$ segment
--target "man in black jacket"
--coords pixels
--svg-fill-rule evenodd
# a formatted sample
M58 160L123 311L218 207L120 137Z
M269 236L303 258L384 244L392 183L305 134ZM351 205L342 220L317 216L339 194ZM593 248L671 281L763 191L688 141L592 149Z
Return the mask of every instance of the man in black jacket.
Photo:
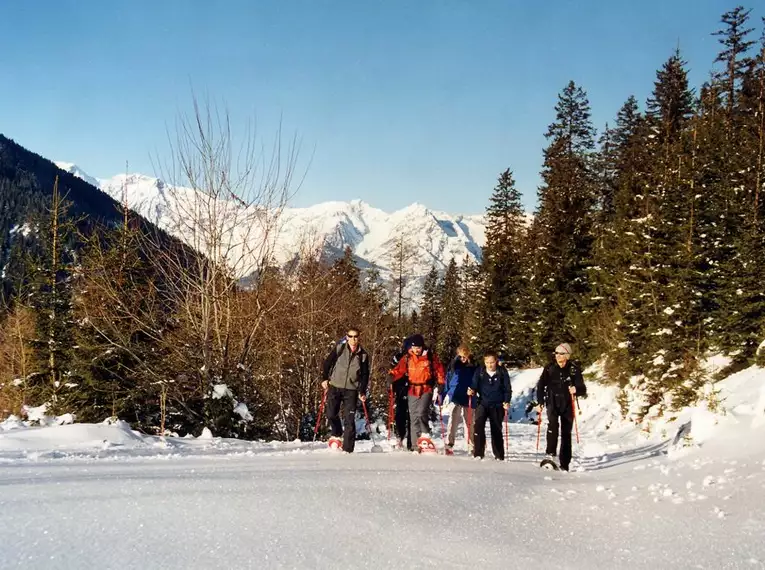
M502 424L504 413L509 407L511 399L511 388L509 374L505 368L498 366L498 356L494 351L489 351L484 354L484 366L478 368L473 376L472 386L467 390L468 396L479 394L473 433L474 443L473 451L474 457L483 458L486 444L485 425L488 418L490 426L492 449L495 460L504 460L504 442L502 430Z
M369 356L360 344L358 328L350 328L343 342L337 343L323 363L321 387L327 391L327 418L331 427L330 447L336 446L341 435L343 435L342 450L349 453L353 452L356 438L355 415L358 399L365 401L369 378ZM344 422L340 419L341 406Z
M572 454L571 447L571 434L574 418L573 398L580 396L586 396L586 387L579 366L570 360L571 354L571 346L567 343L562 343L556 347L554 354L556 362L549 364L543 371L537 386L536 393L539 404L535 411L541 414L543 406L547 406L548 423L546 452L548 456L555 457L558 445L559 425L561 438L560 453L560 468L568 472Z

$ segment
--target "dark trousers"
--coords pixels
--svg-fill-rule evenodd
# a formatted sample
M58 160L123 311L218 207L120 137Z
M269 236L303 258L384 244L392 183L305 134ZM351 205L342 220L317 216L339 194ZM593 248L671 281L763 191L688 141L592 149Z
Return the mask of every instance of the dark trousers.
M572 452L571 434L573 423L573 415L571 411L561 412L553 406L547 408L548 421L546 454L555 455L558 445L559 427L560 421L560 430L561 440L559 460L561 468L568 469L571 460Z
M406 435L406 443L407 449L412 450L412 445L411 430L409 425L408 388L404 382L398 382L393 385L395 404L395 420L396 434L399 439L403 439Z
M495 407L489 407L481 403L476 410L474 429L474 457L484 457L486 442L485 425L488 418L490 427L492 448L494 457L500 460L504 460L504 439L502 426L505 412L503 406Z
M338 437L343 436L343 450L349 452L353 452L355 444L356 434L355 415L356 411L358 394L357 390L345 389L338 388L330 385L328 389L327 402L327 417L330 424L332 437ZM342 422L341 419L341 408L342 410Z

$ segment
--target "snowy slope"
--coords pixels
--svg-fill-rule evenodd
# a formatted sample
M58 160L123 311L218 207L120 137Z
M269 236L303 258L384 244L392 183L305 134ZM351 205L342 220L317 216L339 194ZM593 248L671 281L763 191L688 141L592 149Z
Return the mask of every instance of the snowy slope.
M485 239L483 217L479 215L463 216L430 209L417 203L391 213L376 208L361 200L346 202L328 202L305 208L286 208L281 217L275 256L283 264L306 250L320 250L331 257L340 256L347 245L351 248L362 268L373 267L380 269L383 280L390 277L389 268L392 248L398 236L405 236L417 254L411 263L412 291L417 296L421 282L434 263L442 271L453 257L460 266L466 258L474 261L479 260ZM119 201L126 190L129 206L152 222L183 239L190 240L183 232L176 199L161 180L138 174L121 174L108 179L96 179L87 175L78 167L70 163L56 163L61 167L97 186ZM180 188L181 198L185 203L193 202L193 191Z
M576 472L565 474L538 470L535 424L523 420L522 408L540 370L525 371L513 377L516 411L510 429L508 462L476 461L466 457L463 439L458 440L456 457L421 456L391 451L380 426L384 454L370 454L371 441L359 441L355 455L333 454L320 443L243 442L210 437L161 439L134 433L125 425L68 425L27 429L14 420L0 424L0 566L4 568L364 568L625 568L630 569L765 568L765 513L765 370L753 366L717 384L723 398L716 414L701 407L690 409L648 439L635 427L614 419L603 423L615 403L609 388L592 385L579 419L581 443L574 446ZM689 436L674 443L674 431L691 421Z

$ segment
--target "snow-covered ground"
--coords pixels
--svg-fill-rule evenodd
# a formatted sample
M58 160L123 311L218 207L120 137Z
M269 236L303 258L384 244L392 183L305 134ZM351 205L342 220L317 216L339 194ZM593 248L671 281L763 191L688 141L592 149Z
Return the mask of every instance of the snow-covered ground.
M246 442L209 437L160 439L134 433L124 424L73 424L30 429L13 420L0 424L0 568L465 568L765 568L765 370L751 367L719 383L721 405L716 414L699 406L656 428L651 437L620 420L612 389L591 385L591 397L581 402L580 444L574 444L574 471L569 474L539 470L536 448L537 426L524 416L525 401L540 371L526 371L514 377L514 410L510 427L508 462L467 458L463 439L458 441L456 457L414 455L390 450L382 425L377 438L386 453L370 453L372 441L359 441L354 455L332 453L321 443Z

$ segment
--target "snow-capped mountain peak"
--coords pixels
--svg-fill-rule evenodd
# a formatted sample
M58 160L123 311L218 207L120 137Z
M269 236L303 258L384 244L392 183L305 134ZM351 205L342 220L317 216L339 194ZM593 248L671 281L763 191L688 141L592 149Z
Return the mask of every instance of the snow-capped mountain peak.
M77 177L98 188L101 186L99 180L89 175L78 166L73 163L58 161L54 162L58 168L67 172Z
M479 261L484 241L484 221L482 215L455 215L431 209L419 201L390 213L373 206L361 199L347 201L330 201L307 207L285 208L279 218L279 228L274 255L277 261L286 262L300 255L321 253L330 258L341 255L345 247L350 247L361 267L378 268L383 279L392 277L390 267L393 249L398 239L404 238L416 253L410 262L411 294L418 298L421 283L433 264L442 271L453 257L459 265L466 260ZM73 163L57 162L58 166L98 187L121 202L124 192L130 207L152 222L183 239L176 228L189 227L189 223L179 223L179 217L194 199L195 191L187 188L171 188L160 179L136 173L120 174L108 179L98 179L89 176Z

